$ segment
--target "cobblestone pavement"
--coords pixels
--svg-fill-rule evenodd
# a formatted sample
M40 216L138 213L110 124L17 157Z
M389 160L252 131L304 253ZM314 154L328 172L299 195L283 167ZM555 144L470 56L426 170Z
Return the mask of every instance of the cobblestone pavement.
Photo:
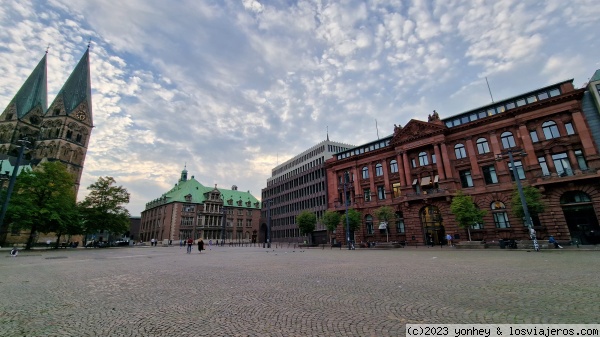
M52 250L25 252L13 259L4 251L0 259L0 336L342 336L404 336L405 323L598 323L600 304L598 252L548 251L536 252L497 250L457 250L449 248L408 248L392 250L284 249L267 250L257 247L218 247L206 252L189 254L178 247L141 247L135 248Z

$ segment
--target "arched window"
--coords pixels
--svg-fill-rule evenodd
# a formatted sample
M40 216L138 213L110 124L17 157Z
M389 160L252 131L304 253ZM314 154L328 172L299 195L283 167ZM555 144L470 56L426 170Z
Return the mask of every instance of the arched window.
M496 228L509 228L510 226L508 216L506 212L506 208L505 204L500 201L496 201L491 204L491 207L492 213L494 220L494 221Z
M429 165L428 154L426 152L423 152L419 153L419 164L420 166L424 166Z
M366 215L365 218L365 222L366 226L367 234L374 234L373 217L370 215Z
M405 226L404 222L403 213L401 212L396 212L395 216L396 224L396 229L398 234L402 234L405 233Z
M461 159L466 157L466 151L464 145L459 143L460 144L456 144L454 148L455 150L456 159Z
M366 166L362 168L362 178L364 179L368 179L369 177L369 171L367 166Z
M511 132L505 132L501 134L501 141L504 149L508 149L516 146L514 138Z
M591 202L591 199L589 195L583 192L579 191L570 191L565 193L561 196L560 201L561 204L582 203L587 202Z
M490 150L488 142L486 138L480 138L476 141L478 152L480 154L490 153Z
M390 172L393 173L397 173L398 171L398 165L396 160L392 160L391 162L390 160Z
M547 121L542 124L542 128L544 135L547 140L560 137L560 134L557 126L555 122L553 121Z
M382 176L383 174L383 169L381 164L376 164L375 169L376 176Z

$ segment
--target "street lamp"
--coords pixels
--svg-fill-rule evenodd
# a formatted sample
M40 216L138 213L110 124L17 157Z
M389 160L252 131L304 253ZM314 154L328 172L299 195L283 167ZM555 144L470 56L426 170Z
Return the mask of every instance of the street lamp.
M12 175L10 179L5 198L0 215L0 233L2 232L2 228L4 219L7 211L8 206L18 173L20 162L22 158L27 145L31 143L25 139L22 139L18 141L21 144L18 156L16 160Z
M343 185L344 191L345 213L346 219L346 237L348 246L348 250L352 249L350 241L350 230L348 212L348 201L347 186L349 183L349 173L345 171L344 177L344 181Z
M527 153L520 149L510 149L504 152L503 152L497 156L497 161L502 161L502 155L508 155L510 162L514 178L516 182L517 187L525 218L525 223L527 226L531 239L532 239L535 251L539 251L539 247L535 231L533 228L526 200L520 180L515 165L514 166L513 152L521 156L525 156Z

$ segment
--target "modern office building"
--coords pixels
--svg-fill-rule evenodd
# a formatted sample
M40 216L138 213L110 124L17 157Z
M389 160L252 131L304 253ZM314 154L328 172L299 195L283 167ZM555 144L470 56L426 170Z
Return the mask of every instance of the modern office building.
M329 208L344 213L345 202L362 214L361 228L351 233L351 240L369 242L402 241L408 244L443 243L446 235L450 234L461 240L468 240L469 232L472 240L497 241L501 239L529 240L529 233L524 220L513 215L511 203L515 189L514 169L523 187L531 186L539 190L546 208L543 212L531 215L533 227L542 241L552 234L560 241L574 240L584 244L600 244L600 228L598 224L600 205L600 157L598 151L599 128L597 106L589 105L598 102L598 86L575 89L571 79L442 119L436 111L426 121L410 120L403 126L395 126L393 136L353 148L338 154L326 162ZM478 208L487 211L482 223L474 223L469 231L459 227L450 209L451 201L458 191L471 196ZM382 206L391 206L396 218L386 225L376 218L375 211ZM337 231L337 239L345 243L344 226L340 225ZM585 103L586 95L592 100ZM344 184L347 192L344 196Z
M189 180L187 176L188 171L184 169L179 180L173 188L158 198L147 203L145 209L141 214L141 222L139 232L139 238L143 241L149 241L153 238L160 241L169 240L176 242L189 238L233 242L256 242L260 215L260 202L248 192L239 191L235 185L230 189L214 187L205 187L192 176Z
M309 241L315 243L323 243L328 242L326 230L320 220L327 209L327 185L324 164L326 160L332 157L335 153L347 150L355 146L342 143L330 141L328 137L323 141L272 169L271 177L267 179L267 187L263 189L261 194L263 203L261 215L260 242L265 242L269 225L271 230L271 242L298 242ZM311 239L301 235L296 222L296 215L305 210L314 212L317 218L316 229Z

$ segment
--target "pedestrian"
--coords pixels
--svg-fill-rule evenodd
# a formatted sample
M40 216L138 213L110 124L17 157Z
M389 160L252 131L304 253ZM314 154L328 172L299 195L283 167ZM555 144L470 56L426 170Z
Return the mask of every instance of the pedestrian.
M564 248L560 245L559 244L552 235L549 238L548 242L551 244L553 244L555 248L560 249Z
M212 246L212 239L209 239L209 250L211 250Z
M187 239L187 254L190 254L192 250L193 240L191 237Z
M182 239L180 239L180 244L179 242L180 250L184 245L184 240Z
M18 255L18 251L17 247L13 247L11 251L10 252L10 256L12 257L16 257Z
M452 240L452 236L451 234L447 234L446 237L448 247L449 246L453 246Z
M198 242L198 248L200 254L203 249L204 251L204 243L202 238L200 238Z

